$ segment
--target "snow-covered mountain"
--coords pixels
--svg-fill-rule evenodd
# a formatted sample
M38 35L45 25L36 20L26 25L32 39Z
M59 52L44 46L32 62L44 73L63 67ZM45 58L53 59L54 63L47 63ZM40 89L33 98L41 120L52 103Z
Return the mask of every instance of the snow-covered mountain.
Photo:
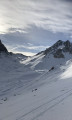
M38 70L42 70L46 69L50 70L51 68L55 66L56 67L62 64L64 64L65 61L72 59L72 42L71 44L68 40L65 42L61 40L58 41L52 46L48 48L44 51L41 52L34 56L30 58L25 61L21 62L24 64L29 66L33 69Z
M47 120L72 120L72 106L71 108L72 102L72 43L71 43L68 41L64 42L60 40L59 41L55 43L52 47L48 48L44 51L41 52L36 55L31 57L27 57L20 54L17 54L9 53L5 46L2 44L6 51L3 51L3 48L2 51L0 53L0 120Z

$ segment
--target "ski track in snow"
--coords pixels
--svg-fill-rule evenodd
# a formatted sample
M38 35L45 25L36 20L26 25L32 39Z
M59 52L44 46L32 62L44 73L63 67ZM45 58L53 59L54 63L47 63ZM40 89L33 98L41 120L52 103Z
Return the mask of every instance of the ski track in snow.
M26 116L34 112L41 108L43 111L41 112L39 111L41 110L37 111L40 112L38 115L37 115L33 118L30 120L34 120L41 116L46 112L60 103L67 98L72 95L72 89L56 97L45 103L41 105L36 108L33 109L27 113L25 113L25 114L21 116L17 119L15 120L21 120L25 119ZM48 108L44 110L45 105L47 107ZM50 104L49 105L49 106L46 105ZM43 107L43 108L42 109L42 107Z

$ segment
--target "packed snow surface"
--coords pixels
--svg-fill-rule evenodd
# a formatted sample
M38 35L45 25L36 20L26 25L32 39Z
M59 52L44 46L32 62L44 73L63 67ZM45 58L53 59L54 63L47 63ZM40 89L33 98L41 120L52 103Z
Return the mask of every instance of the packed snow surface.
M20 58L20 63L17 58L11 57L1 56L0 61L0 120L72 120L72 72L71 74L72 68L72 64L71 55L67 54L65 55L66 57L62 59L56 59L52 57L54 56L46 56L46 57L42 54L39 55L27 58L26 60L22 59L22 61ZM55 67L52 69L50 68Z

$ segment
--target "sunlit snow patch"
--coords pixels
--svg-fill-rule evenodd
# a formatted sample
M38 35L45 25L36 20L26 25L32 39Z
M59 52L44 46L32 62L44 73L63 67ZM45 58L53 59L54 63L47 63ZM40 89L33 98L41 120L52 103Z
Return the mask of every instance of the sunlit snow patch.
M70 61L67 61L65 66L62 67L63 70L65 70L63 74L62 72L61 79L65 79L70 78L72 77L72 60L68 60Z

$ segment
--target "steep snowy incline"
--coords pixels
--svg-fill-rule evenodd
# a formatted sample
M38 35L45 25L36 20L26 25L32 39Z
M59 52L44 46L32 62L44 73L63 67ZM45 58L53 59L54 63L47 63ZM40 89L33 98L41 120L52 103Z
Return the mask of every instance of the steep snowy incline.
M14 96L16 94L20 94L20 93L25 91L25 90L29 89L29 85L30 87L33 82L34 84L34 82L37 78L38 76L39 78L40 73L39 73L35 71L31 70L31 68L27 67L20 63L20 61L24 60L23 61L26 59L23 55L23 57L20 55L7 55L3 53L1 54L0 55L0 97L1 99L5 97L12 96Z
M70 74L67 74L67 71L72 71L72 60L69 60L62 66L61 67L51 71L46 72L41 76L38 79L38 81L34 81L35 83L35 84L39 85L39 82L42 83L42 86L34 87L34 89L30 89L28 93L27 91L26 94L16 95L18 96L11 97L5 101L1 100L0 101L0 119L3 120L45 120L71 120L72 118L72 105L71 107L72 101L72 78ZM66 78L65 76L66 74Z

